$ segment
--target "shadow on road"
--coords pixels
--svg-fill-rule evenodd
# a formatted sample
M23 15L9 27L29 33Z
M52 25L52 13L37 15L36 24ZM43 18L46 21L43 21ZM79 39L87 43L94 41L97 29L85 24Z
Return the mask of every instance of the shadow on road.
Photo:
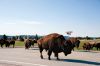
M99 65L100 66L100 62L96 62L83 60L71 59L61 59L60 61L68 62L79 63L87 64L94 65Z
M40 49L36 47L34 48L30 48L30 50L38 50Z

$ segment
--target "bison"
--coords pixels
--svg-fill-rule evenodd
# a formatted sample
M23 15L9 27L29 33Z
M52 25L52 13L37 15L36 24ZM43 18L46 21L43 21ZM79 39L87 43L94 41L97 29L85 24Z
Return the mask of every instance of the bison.
M83 48L85 50L90 50L92 48L91 44L87 43L84 43Z
M83 49L85 50L89 50L93 49L94 46L96 42L92 41L90 41L85 43L84 42Z
M0 39L0 42L2 49L4 44L6 47L10 47L8 46L13 45L13 49L15 45L15 40L8 40Z
M32 46L34 46L34 43L37 43L37 40L33 39L35 40L29 39L25 39L24 43L25 45L25 49L28 49Z
M12 44L14 49L15 45L15 40L6 40L5 42L5 46L8 47L10 47Z
M5 44L5 41L2 39L0 39L0 44L3 49L3 45Z
M98 50L100 50L100 42L96 42L98 43L95 43L93 47L94 47Z
M37 41L40 52L40 56L42 60L43 58L42 52L45 48L46 51L48 51L48 59L51 60L50 55L51 57L52 51L54 54L56 58L57 56L57 60L59 60L58 55L58 53L63 52L65 55L66 56L71 53L71 52L74 47L74 45L70 42L72 41L68 40L66 41L63 35L61 35L57 33L53 33L48 35L47 35L42 38L41 38Z

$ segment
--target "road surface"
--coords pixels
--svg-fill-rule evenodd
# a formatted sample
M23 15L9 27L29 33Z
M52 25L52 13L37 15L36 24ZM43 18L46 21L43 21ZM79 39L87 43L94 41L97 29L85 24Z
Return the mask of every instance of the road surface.
M72 53L67 56L63 56L65 55L63 53L59 53L59 57L60 59L58 62L52 53L51 60L48 60L48 57L46 51L43 51L43 53L44 59L42 59L40 58L40 54L38 48L31 48L28 50L23 49L25 48L0 48L0 66L100 66L100 52L93 52L95 51L90 52L76 51L72 51Z

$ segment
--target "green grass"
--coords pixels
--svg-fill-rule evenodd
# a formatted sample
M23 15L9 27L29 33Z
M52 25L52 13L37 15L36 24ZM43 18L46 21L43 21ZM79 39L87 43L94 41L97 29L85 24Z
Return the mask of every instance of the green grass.
M79 50L83 50L83 47L82 47L85 42L88 42L92 40L80 40L81 42L80 43ZM20 47L24 47L24 42L22 41L16 41L15 46L16 48L16 46ZM94 40L96 41L100 41L100 39L96 39L98 40ZM96 50L96 48L93 48L93 50ZM76 47L75 50L77 50ZM36 44L35 43L35 45L36 45Z
M87 40L80 40L80 44L79 49L83 49L83 46L86 41Z
M16 41L15 43L15 47L16 46L24 47L24 42L22 41Z
M25 41L15 41L15 47L25 47L24 42ZM37 46L36 42L34 45Z
M91 41L92 41L94 40L80 40L81 42L80 43L79 50L82 50L83 49L82 45L83 47L84 43ZM100 41L100 39L98 39L94 41L97 41L96 42ZM93 49L94 50L96 50L95 46Z

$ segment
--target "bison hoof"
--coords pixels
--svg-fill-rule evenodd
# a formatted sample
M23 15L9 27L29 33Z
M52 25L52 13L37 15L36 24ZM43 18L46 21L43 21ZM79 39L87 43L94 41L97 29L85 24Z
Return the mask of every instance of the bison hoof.
M47 59L50 60L52 59Z
M41 59L43 59L42 56Z
M42 57L41 59L43 59Z
M58 57L57 60L60 60Z
M51 60L50 56L49 58L48 56L48 60Z
M41 56L41 59L43 59L43 56Z

